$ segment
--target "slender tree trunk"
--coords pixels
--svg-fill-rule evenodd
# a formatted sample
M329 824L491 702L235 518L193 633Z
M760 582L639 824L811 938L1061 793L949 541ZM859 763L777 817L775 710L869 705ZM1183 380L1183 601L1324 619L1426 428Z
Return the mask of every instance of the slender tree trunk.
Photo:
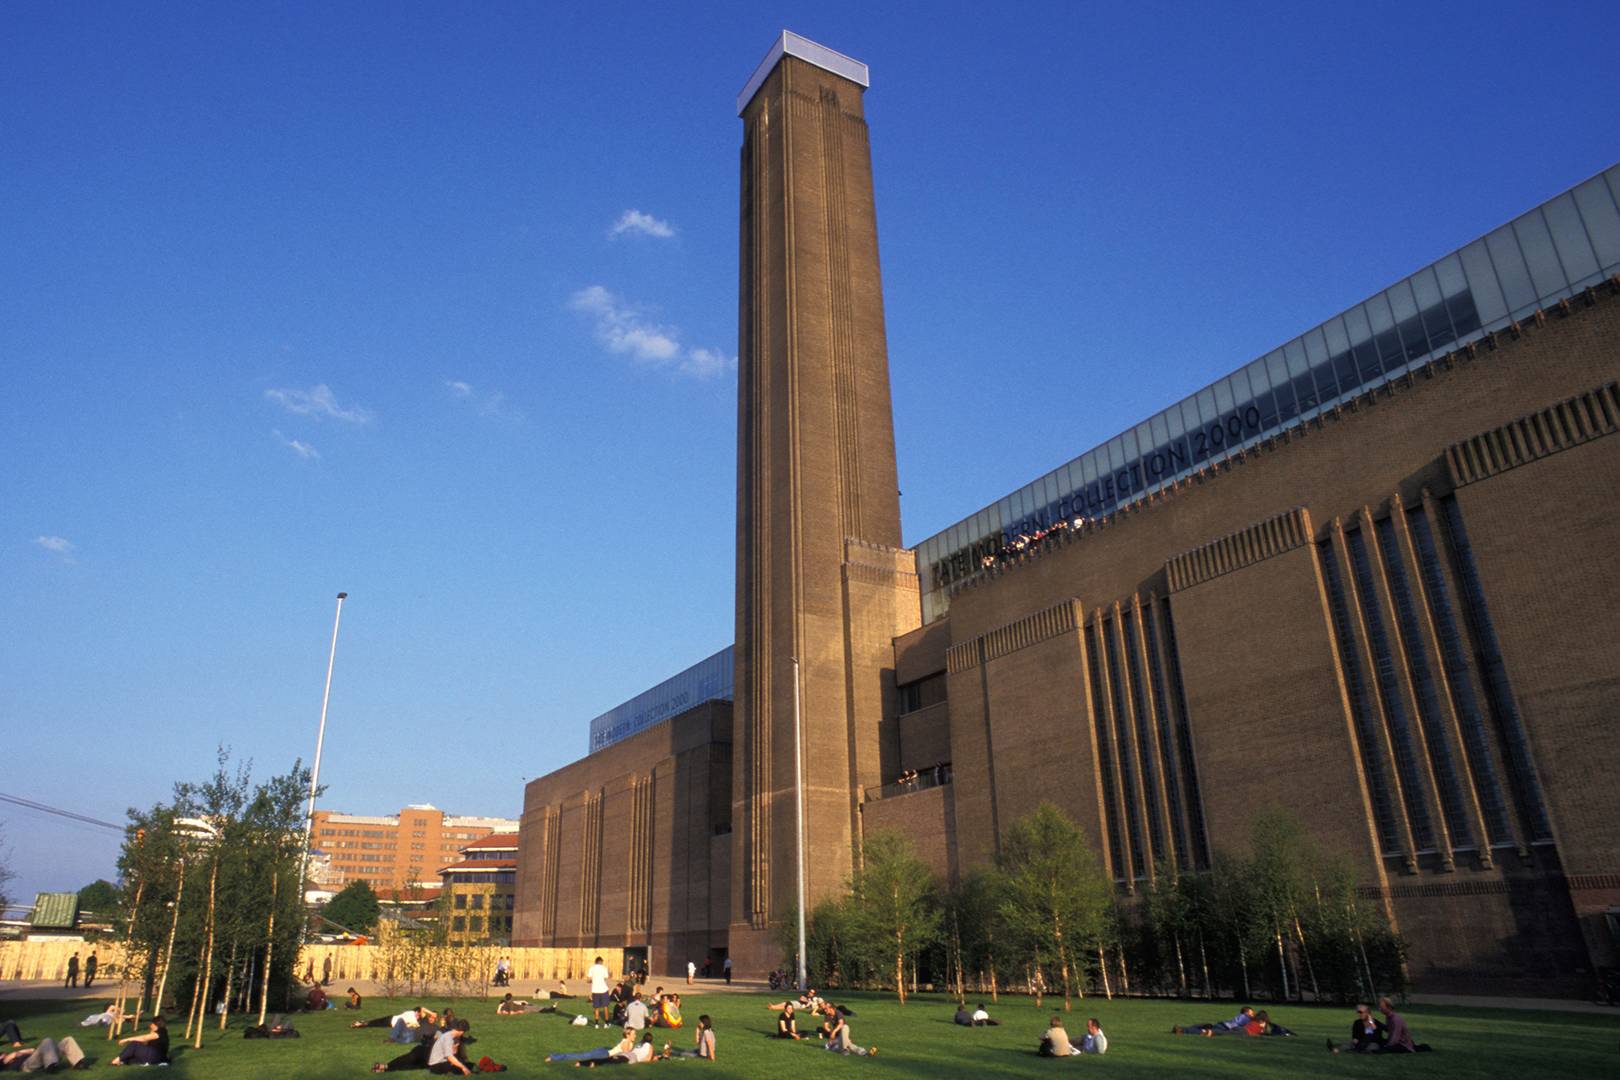
M1245 951L1240 939L1237 948L1242 974L1245 1001L1252 1000L1252 993L1250 985L1249 972Z
M1188 986L1186 969L1182 943L1178 933L1173 938L1178 973L1180 996L1188 997Z
M222 1007L220 1011L219 1030L224 1031L227 1026L228 1017L232 1007L232 996L236 983L235 977L236 973L238 956L238 938L232 937L229 958L226 968L225 983L222 994Z
M1294 920L1295 929L1312 987L1313 1000L1320 1001L1321 997L1319 986L1300 920L1296 912Z
M1099 945L1097 949L1100 970L1105 996L1110 1002L1112 999L1112 989L1107 967L1105 950Z
M108 1026L107 1038L112 1041L120 1034L124 1023L123 1013L127 1005L127 984L130 955L133 951L135 926L144 889L144 879L138 882L126 928L126 949L120 968L119 985L114 1004L114 1019Z
M1125 995L1130 995L1130 988L1127 963L1124 947L1122 946L1117 950L1121 971L1121 993Z
M1280 929L1280 925L1274 918L1274 938L1279 962L1280 974L1282 982L1282 996L1285 1001L1291 1000L1291 994L1288 976L1287 961L1284 948L1283 939Z
M896 975L896 986L899 1003L903 1006L906 1001L906 990L904 968L904 944L902 935L896 932L896 942L895 969Z
M957 913L953 906L952 913L952 931L951 950L954 963L956 994L959 1006L965 1005L965 991L958 918Z
M1366 972L1367 984L1367 990L1369 1001L1375 1001L1377 997L1376 982L1364 946L1364 940L1358 928L1354 930L1354 938L1362 964Z
M269 911L260 997L260 1007L257 1023L262 1026L265 1022L273 948L276 905L279 880L279 874L273 871L270 910Z
M1200 931L1199 938L1199 954L1206 1000L1213 999L1213 989L1204 936Z
M194 1023L200 1028L200 1005L202 993L202 981L203 975L201 958L199 954L197 970L194 980L193 1000L188 1007L186 1025L183 1032L182 1042L190 1040Z
M206 923L207 929L203 959L201 988L195 1032L194 1049L200 1049L202 1044L202 1033L208 1000L211 995L212 983L212 968L216 937L218 856L216 856L210 875L209 903Z
M1060 966L1060 973L1063 981L1064 991L1064 1008L1066 1012L1072 1010L1070 968L1067 950L1060 938L1059 942L1058 955Z
M992 952L988 964L990 992L992 1003L999 1003L997 974L995 964L993 950L993 938L992 940Z
M165 950L164 965L153 997L154 1014L162 1012L162 1003L173 955L175 939L181 908L185 879L185 869L183 859L179 866L180 871L175 900L173 902L173 916Z

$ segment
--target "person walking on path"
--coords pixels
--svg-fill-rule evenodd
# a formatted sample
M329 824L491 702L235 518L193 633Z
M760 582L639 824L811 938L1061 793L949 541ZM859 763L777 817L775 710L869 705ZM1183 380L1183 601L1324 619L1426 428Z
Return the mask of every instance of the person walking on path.
M694 984L696 972L696 965L694 961L689 960L687 966L687 974L686 981L689 986Z
M729 956L723 961L723 972L726 985L730 985L732 981L732 962Z
M67 962L65 987L76 987L78 983L80 965L79 954L75 951Z
M93 984L98 967L98 958L96 953L93 949L86 961L84 969L84 988L90 988Z

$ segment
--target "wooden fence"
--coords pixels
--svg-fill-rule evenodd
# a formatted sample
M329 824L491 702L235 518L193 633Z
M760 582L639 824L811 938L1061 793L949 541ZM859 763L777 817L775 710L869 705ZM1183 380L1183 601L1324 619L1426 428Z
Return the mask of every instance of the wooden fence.
M467 982L478 983L491 979L498 960L504 957L511 961L513 987L554 989L558 980L579 981L598 955L616 975L624 969L623 949L504 948L468 946L437 949L437 961L451 960ZM116 983L125 956L122 945L112 942L94 943L55 938L18 941L0 941L0 981L33 980L65 981L68 960L76 951L80 958L81 982L84 962L93 950L98 956L97 983ZM403 969L422 967L420 960L386 944L348 945L311 944L302 949L293 972L301 980L326 977L330 960L330 980L334 985L362 981L381 984L408 979Z

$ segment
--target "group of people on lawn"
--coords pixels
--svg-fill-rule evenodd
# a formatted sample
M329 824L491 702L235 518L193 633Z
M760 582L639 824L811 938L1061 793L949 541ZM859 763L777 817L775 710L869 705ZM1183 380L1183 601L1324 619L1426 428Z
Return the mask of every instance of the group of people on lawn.
M617 1027L622 1036L614 1045L547 1056L546 1062L570 1062L580 1067L647 1063L679 1057L717 1060L717 1040L711 1016L699 1016L690 1049L676 1049L667 1041L657 1049L652 1028L681 1029L680 996L660 988L645 997L633 979L610 986L611 976L599 956L589 970L591 1020L583 1014L572 1017L573 1026ZM373 1072L422 1070L447 1076L506 1070L489 1058L469 1061L470 1024L448 1008L438 1012L416 1005L399 1013L350 1024L352 1028L387 1028L387 1041L410 1047L403 1055L373 1065ZM854 1011L825 999L812 987L795 998L767 1004L776 1015L775 1037L791 1040L820 1039L828 1051L861 1056L876 1055L877 1047L855 1044L849 1023ZM1411 1053L1431 1050L1416 1040L1388 997L1378 1000L1379 1019L1365 1003L1357 1006L1348 1041L1327 1040L1331 1053ZM89 1065L74 1038L42 1039L36 1047L25 1046L16 1022L0 1020L0 1071L33 1071ZM1246 1005L1228 1020L1173 1026L1174 1035L1258 1037L1292 1037L1295 1033ZM1036 1049L1040 1056L1103 1055L1110 1042L1096 1016L1088 1019L1083 1037L1071 1039L1061 1016L1053 1015ZM162 1017L153 1017L144 1032L122 1039L112 1065L169 1063L169 1035ZM558 1011L556 1001L573 997L561 982L555 992L537 991L538 1004L506 994L495 1009L498 1016ZM970 1010L964 1001L955 1012L954 1023L965 1027L998 1026L982 1003ZM83 1026L115 1022L123 1018L113 1006L84 1020ZM345 1007L359 1009L361 996L350 987ZM250 1027L247 1037L277 1037Z

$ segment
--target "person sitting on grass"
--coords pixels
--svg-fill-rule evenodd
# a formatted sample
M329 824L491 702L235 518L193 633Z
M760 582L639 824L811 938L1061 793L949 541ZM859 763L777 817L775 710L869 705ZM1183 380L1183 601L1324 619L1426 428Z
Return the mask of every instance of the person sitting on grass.
M829 1016L832 1026L827 1038L825 1049L836 1052L864 1056L877 1054L877 1046L863 1048L853 1042L850 1030L845 1017L829 1005Z
M1061 1017L1055 1014L1051 1017L1048 1029L1044 1032L1037 1048L1037 1053L1041 1056L1058 1057L1069 1056L1083 1052L1083 1044L1072 1041L1066 1031Z
M573 1062L577 1065L589 1062L606 1060L616 1055L627 1058L636 1046L636 1033L634 1029L625 1026L621 1040L612 1047L602 1047L584 1051L563 1053L552 1053L544 1059L547 1063L560 1062Z
M1255 1012L1252 1006L1243 1006L1232 1019L1219 1022L1188 1025L1174 1025L1171 1030L1174 1035L1188 1034L1207 1036L1218 1034L1231 1034L1244 1028L1254 1021Z
M1094 1017L1087 1020L1087 1032L1079 1045L1079 1052L1083 1054L1103 1054L1107 1052L1109 1043L1107 1037L1101 1028L1099 1020Z
M568 990L567 984L565 980L559 980L557 989L549 992L551 998L566 999L574 997ZM537 990L537 997L546 992Z
M683 1026L679 995L673 993L666 996L660 1004L657 1014L653 1022L656 1026L677 1029Z
M1431 1052L1431 1047L1425 1043L1415 1043L1403 1017L1396 1011L1390 998L1384 997L1379 1000L1379 1010L1383 1013L1387 1029L1387 1035L1384 1052L1393 1053Z
M699 1016L694 1049L687 1050L674 1050L666 1043L660 1056L665 1060L675 1057L690 1057L714 1061L716 1057L717 1043L710 1015L704 1014ZM788 1017L791 1021L791 1014L784 1013Z
M346 989L347 999L344 1006L345 1009L354 1010L359 1010L362 1006L362 997L356 989L352 986Z
M1327 1039L1327 1048L1332 1053L1337 1054L1343 1051L1359 1053L1376 1053L1384 1050L1387 1040L1387 1027L1383 1022L1372 1016L1370 1007L1364 1003L1356 1005L1356 1016L1350 1027L1350 1038L1348 1043L1342 1046L1331 1038Z
M326 1010L329 1006L328 996L323 988L319 984L311 985L306 997L305 1011L313 1012Z
M31 1072L44 1070L54 1072L65 1062L69 1068L84 1068L85 1056L74 1038L66 1037L59 1041L48 1038L42 1039L36 1048L22 1047L0 1054L0 1071L16 1071Z
M149 1032L120 1040L121 1051L109 1063L115 1066L138 1064L143 1065L159 1065L168 1063L169 1053L169 1036L165 1022L162 1017L153 1017L149 1022Z
M776 1037L796 1040L800 1040L804 1037L798 1032L796 1024L796 1010L790 1001L785 1006L778 1017L776 1024Z
M640 993L633 991L630 999L625 1007L624 1024L641 1032L648 1026L650 1019L648 1007L641 997Z
M465 1020L460 1020L445 1028L434 1041L428 1060L428 1071L437 1074L449 1074L470 1075L472 1070L463 1057L462 1045L469 1026Z
M982 1026L999 1026L999 1021L992 1019L989 1015L983 1003L980 1003L971 1015L970 1020L971 1026L979 1027Z

